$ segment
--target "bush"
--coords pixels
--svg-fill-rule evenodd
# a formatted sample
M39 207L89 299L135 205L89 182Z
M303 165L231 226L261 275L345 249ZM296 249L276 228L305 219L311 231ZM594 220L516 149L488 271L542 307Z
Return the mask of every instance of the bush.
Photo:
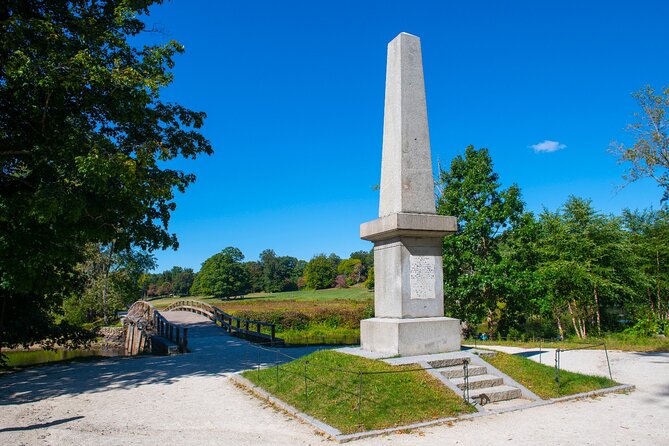
M304 313L296 311L265 311L243 310L236 313L235 316L241 318L264 322L275 324L277 329L284 330L300 330L306 328L310 321L310 318Z

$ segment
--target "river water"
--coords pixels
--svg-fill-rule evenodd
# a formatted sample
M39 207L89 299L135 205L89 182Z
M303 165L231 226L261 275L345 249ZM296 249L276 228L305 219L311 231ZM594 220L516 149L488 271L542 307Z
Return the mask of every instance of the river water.
M47 350L16 351L8 352L3 352L7 358L7 365L11 367L29 366L39 364L69 360L79 358L83 358L124 356L125 352L122 348L114 347L95 347L97 348L68 350L57 350L53 351Z

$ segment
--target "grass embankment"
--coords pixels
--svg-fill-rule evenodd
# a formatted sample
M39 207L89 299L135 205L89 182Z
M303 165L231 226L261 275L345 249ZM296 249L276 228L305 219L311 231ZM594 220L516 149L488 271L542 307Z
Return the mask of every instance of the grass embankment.
M360 286L343 289L307 290L269 294L265 293L250 294L241 299L227 300L209 297L190 297L218 307L230 314L240 317L274 323L277 328L276 335L291 344L356 344L359 339L359 320L371 316L372 292ZM157 308L161 309L178 300L190 298L164 298L151 301Z
M362 374L362 403L358 419L358 404L360 380L359 372L384 372L417 369L417 365L391 366L382 362L326 350L317 352L279 367L244 372L243 376L265 390L302 411L346 433L390 427L473 412L474 408L423 370L401 373ZM307 393L305 396L305 362L307 377Z
M543 399L555 398L619 385L620 384L605 377L587 375L560 370L560 385L555 380L555 368L537 363L525 357L498 352L495 356L485 360L523 385Z
M527 348L539 348L540 344L543 348L560 348L565 349L579 347L586 345L606 344L607 349L612 350L643 352L669 352L669 338L651 337L644 338L631 336L627 336L623 334L612 334L605 337L589 337L585 339L568 339L563 341L529 340L525 341L517 340L488 340L484 341L480 340L468 339L463 341L463 345L472 346L483 346L490 345L511 346ZM592 349L603 349L603 346L597 346Z

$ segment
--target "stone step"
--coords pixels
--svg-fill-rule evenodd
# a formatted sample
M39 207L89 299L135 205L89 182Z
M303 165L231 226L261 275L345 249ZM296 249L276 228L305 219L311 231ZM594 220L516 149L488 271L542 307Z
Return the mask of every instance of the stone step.
M521 397L522 393L519 389L511 386L503 385L493 387L474 389L470 389L469 395L471 401L483 405L487 403L490 403L509 400ZM482 395L486 395L485 396L482 402Z
M469 378L469 387L470 391L473 389L485 388L489 388L497 386L503 385L503 379L499 376L488 374L483 374L485 375L471 376ZM454 378L451 380L455 385L461 389L465 388L464 376L458 378Z
M463 366L459 365L458 366L444 367L438 371L445 377L449 379L460 378L464 376L464 371ZM473 365L469 365L468 370L470 378L473 376L484 375L487 373L487 369L485 366Z
M428 361L428 363L431 367L436 368L459 366L463 365L465 358L469 359L468 357L462 356L463 357L458 357L441 359L432 361Z

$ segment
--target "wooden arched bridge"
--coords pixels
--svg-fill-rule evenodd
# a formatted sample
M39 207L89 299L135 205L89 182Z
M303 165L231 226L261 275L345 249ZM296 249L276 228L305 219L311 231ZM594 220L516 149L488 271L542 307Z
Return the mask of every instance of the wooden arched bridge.
M184 353L188 351L188 328L170 321L153 305L149 302L141 300L136 302L131 306L125 319L125 347L128 354L133 355L146 351L166 354L178 352ZM271 345L281 345L285 342L281 339L276 337L276 328L274 324L237 317L229 314L217 307L201 301L188 299L175 301L162 311L168 312L181 311L191 312L204 316L229 333L253 341Z

